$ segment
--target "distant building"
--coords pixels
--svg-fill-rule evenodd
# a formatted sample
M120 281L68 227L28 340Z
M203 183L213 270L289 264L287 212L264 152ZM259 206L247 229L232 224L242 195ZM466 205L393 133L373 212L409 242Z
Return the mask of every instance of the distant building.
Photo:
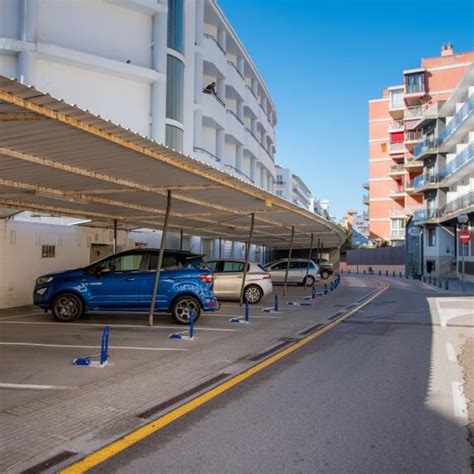
M313 198L310 190L300 177L295 174L289 169L276 165L276 176L275 193L279 196L284 198L296 204L301 207L309 210L313 210L312 208L314 199Z
M330 205L329 200L325 199L314 199L313 208L313 212L316 214L329 220L335 220L330 217L329 213L329 209Z

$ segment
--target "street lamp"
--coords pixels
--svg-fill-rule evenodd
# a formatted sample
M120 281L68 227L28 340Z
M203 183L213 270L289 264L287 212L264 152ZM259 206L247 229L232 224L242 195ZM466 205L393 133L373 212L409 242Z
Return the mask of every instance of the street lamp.
M465 267L464 256L464 246L465 244L459 238L459 243L461 254L462 262L461 266L462 272L461 271L462 283L462 292L464 293L465 289L464 280ZM461 226L461 231L464 230L464 225L467 224L468 220L469 220L468 215L464 214L462 214L457 217L458 222Z

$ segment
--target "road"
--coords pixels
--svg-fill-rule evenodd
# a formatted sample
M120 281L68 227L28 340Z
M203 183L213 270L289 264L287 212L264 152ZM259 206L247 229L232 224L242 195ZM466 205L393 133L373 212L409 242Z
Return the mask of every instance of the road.
M328 473L471 473L465 400L456 390L462 383L462 372L457 355L473 327L473 299L444 296L429 288L415 290L409 282L392 280L390 287L370 305L333 329L206 404L95 468L92 472L229 473L255 472Z

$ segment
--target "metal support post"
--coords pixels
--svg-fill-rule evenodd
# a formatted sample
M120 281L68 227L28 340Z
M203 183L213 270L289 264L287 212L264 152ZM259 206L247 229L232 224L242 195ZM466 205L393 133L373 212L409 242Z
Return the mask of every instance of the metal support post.
M249 237L246 248L245 257L244 269L242 278L242 282L240 296L240 305L241 307L244 301L244 293L246 281L248 263L250 250L251 247L254 228L254 224L255 216L253 212L251 215L251 221L250 228Z
M286 296L287 284L288 275L290 266L294 237L294 226L292 226L291 231L291 235L289 251L287 264L285 274L283 290L283 296Z
M166 241L171 204L171 192L172 191L168 190L167 195L167 201L166 212L164 222L160 247L155 277L152 296L149 313L149 326L153 326L153 319L156 299L157 295L164 252L166 244Z
M310 245L309 251L307 264L306 271L305 282L306 282L309 272L310 262L312 257L313 245L313 240L314 236L311 232Z
M219 259L223 258L222 257L222 239L223 238L219 237Z
M180 232L180 249L182 252L183 248L183 241L184 237L183 233L183 229L181 229Z
M114 219L113 224L113 253L116 253L117 251L117 219Z

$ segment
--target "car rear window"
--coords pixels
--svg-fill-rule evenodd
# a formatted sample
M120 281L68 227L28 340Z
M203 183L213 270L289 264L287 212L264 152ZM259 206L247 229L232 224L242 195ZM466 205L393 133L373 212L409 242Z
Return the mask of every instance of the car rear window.
M242 262L238 262L226 261L224 262L223 263L223 267L222 272L243 272L244 267L244 263Z

